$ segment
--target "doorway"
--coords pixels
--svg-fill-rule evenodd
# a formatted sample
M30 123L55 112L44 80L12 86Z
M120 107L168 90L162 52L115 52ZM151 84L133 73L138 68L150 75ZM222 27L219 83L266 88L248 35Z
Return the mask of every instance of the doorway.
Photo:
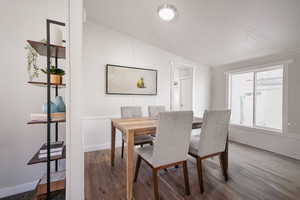
M171 83L171 109L172 111L187 110L193 110L193 97L194 81L194 68L191 66L180 64L173 64L171 78L172 76Z

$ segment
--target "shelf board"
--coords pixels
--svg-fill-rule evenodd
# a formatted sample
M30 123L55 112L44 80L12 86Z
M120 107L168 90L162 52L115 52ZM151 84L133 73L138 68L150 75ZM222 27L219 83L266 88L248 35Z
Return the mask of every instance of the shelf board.
M51 185L50 183L51 188L51 192L52 192L65 189L66 181L66 176L65 171L59 171L57 172L51 172L50 177L51 175ZM46 175L42 178L41 178L36 188L36 196L38 196L43 195L47 193L47 177Z
M43 87L47 87L47 82L40 82L32 81L28 81L29 84L33 84L34 85ZM59 86L57 87L62 88L63 88L67 85L63 83L61 84L55 84L51 83L50 85L53 87Z
M43 56L47 56L47 44L43 42L34 41L30 40L27 40L27 41L31 46L32 47L36 50L39 55ZM64 59L66 54L66 50L65 47L56 45L50 44L50 53L51 57L63 58Z
M46 162L47 162L47 157L45 158L39 158L38 156L40 151L42 147L41 147L29 161L27 164L30 165ZM53 156L49 159L52 161L64 159L66 158L66 148L64 144L63 146L63 151L61 156Z
M35 121L30 121L26 123L28 124L47 124L47 120L33 120ZM63 123L67 121L64 119L62 120L52 120L51 123Z

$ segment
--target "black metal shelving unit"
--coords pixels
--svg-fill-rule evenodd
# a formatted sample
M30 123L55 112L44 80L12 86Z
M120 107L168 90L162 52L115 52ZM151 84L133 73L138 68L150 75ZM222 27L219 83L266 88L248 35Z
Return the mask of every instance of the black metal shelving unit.
M66 84L51 84L50 77L50 73L47 73L47 82L27 82L34 85L47 87L47 120L37 121L31 121L27 124L47 124L47 155L46 159L38 159L39 150L27 164L34 164L43 162L47 162L46 186L46 190L39 190L45 192L46 192L46 196L47 200L51 200L51 191L59 190L65 182L59 182L59 187L55 186L53 190L51 188L51 161L55 161L55 172L58 172L58 160L65 159L65 146L63 146L63 155L61 156L51 157L50 153L51 149L51 124L55 123L55 141L58 141L58 124L66 121L62 120L55 121L51 120L51 89L55 89L55 96L58 96L58 92L59 88L64 88ZM51 24L62 26L65 26L65 23L48 19L47 18L46 23L47 42L46 43L29 40L26 41L36 50L39 55L47 57L47 71L49 71L51 67L51 59L54 58L55 62L55 67L58 68L58 59L65 59L66 52L65 47L56 45L50 44L50 39L51 37L50 32Z

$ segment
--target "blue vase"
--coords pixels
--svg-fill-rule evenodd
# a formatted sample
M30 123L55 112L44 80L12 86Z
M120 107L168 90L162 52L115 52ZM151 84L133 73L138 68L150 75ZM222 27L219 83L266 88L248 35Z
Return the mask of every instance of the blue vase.
M58 112L57 109L56 103L55 105L53 102L50 102L50 108L51 106L50 113L53 113ZM43 103L42 109L43 113L47 113L47 103L45 103L44 105Z
M65 112L65 104L62 97L61 96L57 96L54 101L54 105L55 104L57 108L57 112Z

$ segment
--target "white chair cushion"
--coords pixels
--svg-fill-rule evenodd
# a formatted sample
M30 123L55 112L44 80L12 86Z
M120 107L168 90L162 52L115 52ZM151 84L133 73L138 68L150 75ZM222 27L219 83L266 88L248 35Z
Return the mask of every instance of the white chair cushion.
M151 143L153 141L153 137L149 135L144 135L140 136L135 136L134 139L134 144L137 145L145 143ZM125 142L126 142L127 139L125 134L122 134L122 137Z
M192 135L191 138L189 148L189 153L191 153L195 155L198 155L198 148L200 141L200 135Z
M143 147L140 147L135 149L136 153L138 154L145 160L151 164L152 164L153 152L153 146L147 146Z

